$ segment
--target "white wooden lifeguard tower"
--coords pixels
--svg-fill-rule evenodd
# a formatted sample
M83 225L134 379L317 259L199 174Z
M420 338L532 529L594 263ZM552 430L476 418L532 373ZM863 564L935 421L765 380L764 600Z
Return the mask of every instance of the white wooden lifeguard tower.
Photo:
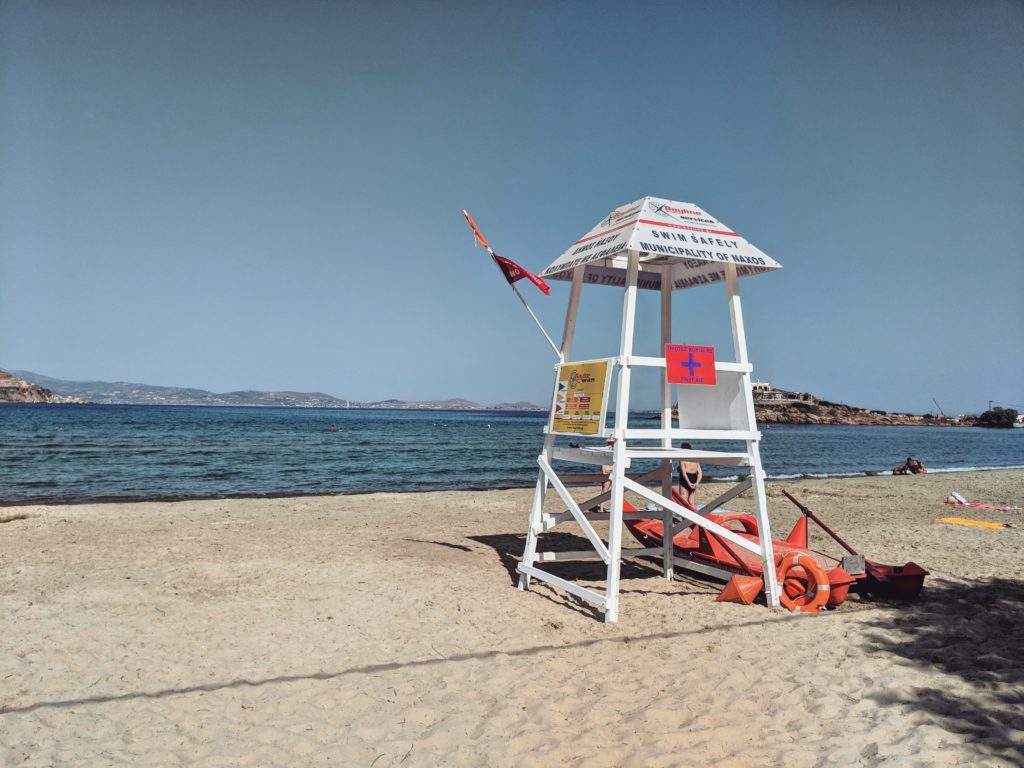
M778 606L779 597L751 386L751 366L748 359L737 278L777 269L782 266L696 205L647 197L613 211L541 273L544 278L572 281L555 384L523 557L518 567L520 589L528 589L531 579L539 579L600 607L607 622L618 621L620 558L661 555L664 577L671 579L676 566L727 579L731 573L674 556L672 537L693 522L734 545L757 555L762 561L768 606ZM673 291L713 283L725 285L731 320L735 361L716 360L710 347L674 345L671 340ZM583 286L592 284L624 287L619 355L603 359L571 362L572 343ZM749 475L695 513L672 500L672 460L750 468ZM641 367L663 368L660 424L652 429L627 425L632 370ZM661 357L633 355L637 289L661 291ZM757 544L702 516L752 488L760 537ZM604 594L543 570L543 564L557 561L601 559L608 568ZM578 504L566 488L571 483L601 482L603 475L573 475L556 469L559 461L611 467L610 490ZM622 549L623 519L660 518L667 534L661 547ZM544 533L563 523L576 523L593 547L582 551L537 551ZM742 453L674 447L673 441L742 441L747 448ZM648 502L647 511L624 513L623 494L628 490ZM659 459L659 469L640 475L626 473L634 460ZM558 436L604 438L594 445L576 447L558 443ZM612 373L617 376L613 427L605 424ZM558 512L545 511L545 501L552 488L565 506ZM599 535L592 522L609 520L607 542ZM673 386L677 388L679 426L674 426L672 416ZM594 511L610 500L609 512Z

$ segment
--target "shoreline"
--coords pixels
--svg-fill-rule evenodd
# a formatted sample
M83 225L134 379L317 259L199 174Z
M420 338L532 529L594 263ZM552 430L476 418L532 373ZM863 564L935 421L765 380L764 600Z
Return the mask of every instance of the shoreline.
M0 510L25 506L53 506L60 507L102 504L172 503L194 501L325 498L371 495L380 493L397 494L441 493L472 493L511 491L535 488L532 481L528 483L506 485L395 489L370 489L325 493L318 491L305 493L290 491L238 494L208 495L105 496L76 498L46 497L35 499L10 500L0 499ZM833 480L840 481L869 478L883 478L893 476L888 469L841 473L800 473L766 476L766 482L771 483L804 480ZM929 470L924 476L960 475L970 473L1024 470L1024 465L939 468ZM703 484L721 484L737 482L739 475L717 476L705 475ZM0 514L0 523L5 515Z

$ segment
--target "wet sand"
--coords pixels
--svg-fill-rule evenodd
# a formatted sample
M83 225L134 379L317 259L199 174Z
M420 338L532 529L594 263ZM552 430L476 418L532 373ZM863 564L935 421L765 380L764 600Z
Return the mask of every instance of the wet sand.
M587 606L543 584L521 593L512 586L530 503L531 490L4 508L0 518L0 635L0 763L10 765L110 765L559 766L962 765L1024 766L1024 558L1020 552L1024 528L992 530L934 523L947 515L1021 524L1021 514L949 508L941 503L952 489L975 501L1024 506L1024 470L939 475L791 481L768 485L774 535L785 536L798 514L778 491L786 487L871 558L885 562L916 561L932 572L921 599L907 606L851 597L840 609L816 616L712 602L721 585L684 576L669 583L648 560L628 560L623 567L621 622L606 626ZM597 586L598 568L572 563L558 571ZM729 506L749 510L748 497Z

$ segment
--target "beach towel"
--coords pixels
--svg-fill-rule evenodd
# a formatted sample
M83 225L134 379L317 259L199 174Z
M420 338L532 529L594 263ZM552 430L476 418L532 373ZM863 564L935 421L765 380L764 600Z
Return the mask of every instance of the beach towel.
M953 517L945 517L943 518L936 518L934 522L946 523L960 525L994 529L1013 528L1018 527L1014 524L1010 523L996 523L984 521Z
M967 502L965 498L954 491L951 491L945 503L952 506L961 506L1010 512L1019 511L1019 507L1012 507L1000 506L984 503L977 503Z

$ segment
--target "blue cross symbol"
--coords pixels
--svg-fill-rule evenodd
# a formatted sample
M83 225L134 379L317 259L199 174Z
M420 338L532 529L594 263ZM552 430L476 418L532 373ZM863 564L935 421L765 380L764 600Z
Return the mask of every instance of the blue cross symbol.
M701 367L702 364L694 361L692 352L689 353L688 361L680 362L681 367L687 367L689 370L689 377L692 378L695 376L695 369Z

